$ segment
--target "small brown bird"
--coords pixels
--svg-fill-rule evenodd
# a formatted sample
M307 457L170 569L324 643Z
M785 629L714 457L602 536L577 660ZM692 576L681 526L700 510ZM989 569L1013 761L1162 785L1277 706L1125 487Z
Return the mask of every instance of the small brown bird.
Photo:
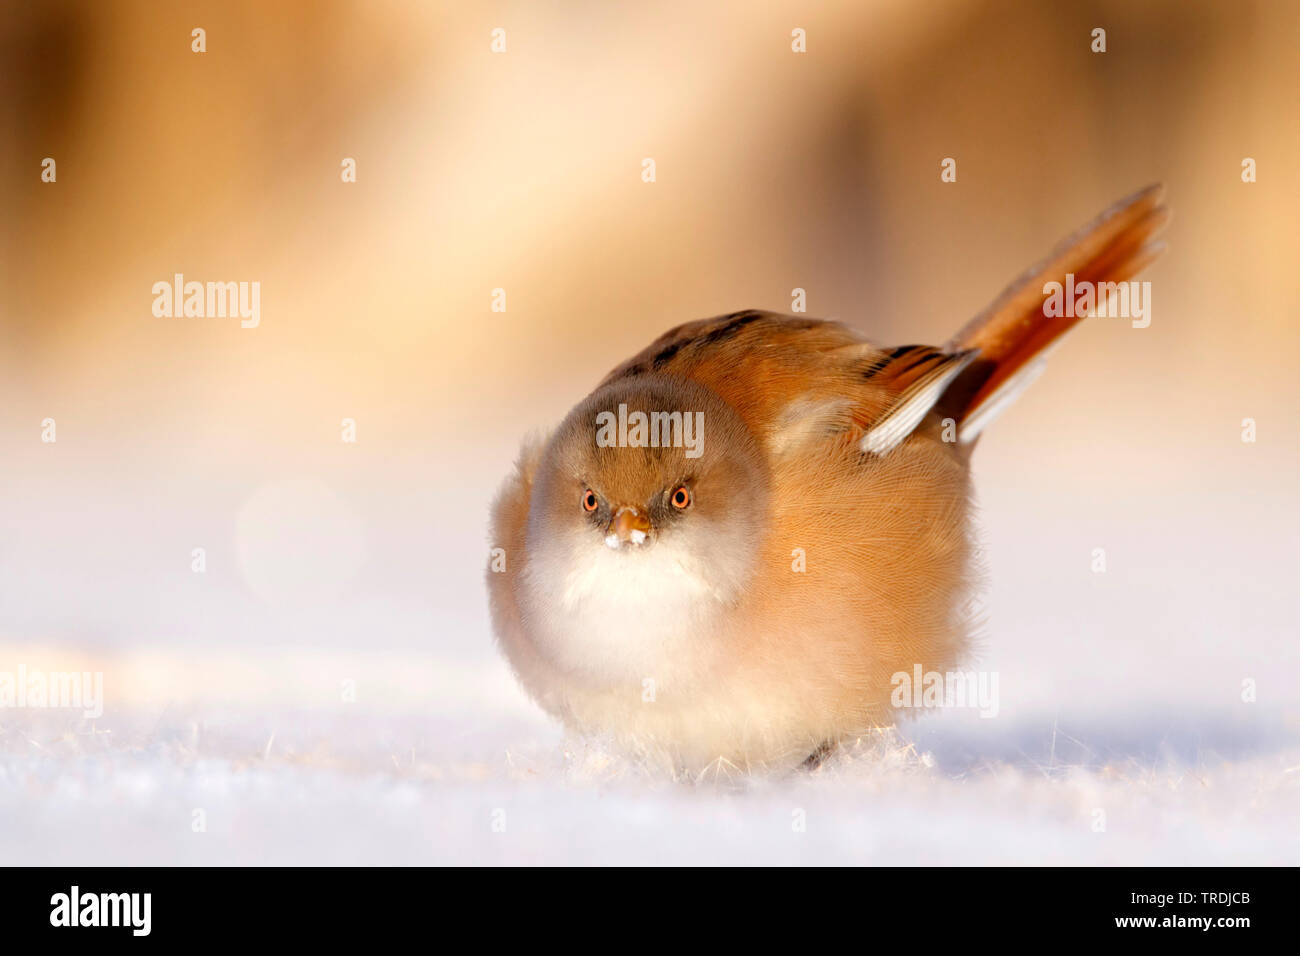
M945 673L958 665L968 644L971 555L969 456L980 430L1040 372L1047 349L1094 305L1152 260L1162 247L1150 241L1167 219L1160 186L1152 186L1113 206L1014 282L945 346L876 347L840 323L749 310L677 326L610 373L546 441L527 446L493 507L492 543L506 558L487 574L495 632L519 679L540 705L579 732L607 736L676 770L696 771L717 762L748 770L793 766L865 731L894 723L890 676L915 669ZM1077 309L1050 306L1052 282L1101 294Z

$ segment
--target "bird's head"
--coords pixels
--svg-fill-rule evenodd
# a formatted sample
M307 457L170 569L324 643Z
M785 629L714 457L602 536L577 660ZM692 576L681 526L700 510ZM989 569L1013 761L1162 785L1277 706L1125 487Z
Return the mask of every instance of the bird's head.
M713 607L735 603L752 574L767 520L769 478L759 444L736 412L705 387L680 379L640 376L618 380L596 391L569 414L545 447L534 478L527 529L528 587L542 605L569 622L555 629L570 634L580 630L573 622L585 620L608 641L616 628L629 634L649 631L698 619ZM585 648L580 655L586 664L601 657L602 648Z

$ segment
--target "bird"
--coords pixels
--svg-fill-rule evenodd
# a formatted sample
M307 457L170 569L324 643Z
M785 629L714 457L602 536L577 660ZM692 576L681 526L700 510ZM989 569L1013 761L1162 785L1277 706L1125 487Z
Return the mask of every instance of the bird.
M527 440L492 505L487 586L495 639L525 691L569 730L685 776L721 767L751 774L816 766L840 745L898 723L903 715L892 693L898 673L945 673L967 660L976 623L972 599L980 579L972 520L971 454L983 429L1042 371L1047 352L1090 311L1048 307L1056 283L1102 290L1101 304L1164 250L1155 238L1169 217L1159 183L1114 204L1021 275L944 345L879 346L840 322L752 309L680 324L613 369L548 435Z

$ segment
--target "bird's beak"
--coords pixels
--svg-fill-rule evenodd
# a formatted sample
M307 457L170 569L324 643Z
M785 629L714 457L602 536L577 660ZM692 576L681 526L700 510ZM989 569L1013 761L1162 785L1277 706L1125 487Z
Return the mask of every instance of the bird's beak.
M647 540L651 527L650 520L634 508L625 506L618 509L607 528L605 542L611 549L618 549L625 544L640 545Z

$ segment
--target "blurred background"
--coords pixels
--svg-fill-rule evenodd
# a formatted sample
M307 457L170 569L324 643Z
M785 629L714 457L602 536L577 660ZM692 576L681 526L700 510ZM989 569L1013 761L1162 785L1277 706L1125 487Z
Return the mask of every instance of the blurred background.
M1063 713L1122 750L1157 748L1172 714L1233 757L1300 736L1295 614L1297 330L1298 5L1276 2L741 2L626 4L571 2L9 3L0 33L0 666L103 669L107 716L178 708L201 724L226 708L275 706L336 715L346 706L435 717L473 758L491 766L513 737L556 733L520 694L492 646L483 585L487 509L525 434L551 426L611 368L674 323L752 306L790 312L792 289L805 289L809 314L841 319L882 344L940 343L1062 237L1118 198L1156 180L1168 186L1168 253L1151 268L1151 327L1104 319L1083 323L1053 356L1047 374L985 434L975 459L988 580L980 665L1000 670L1005 726L1049 727ZM155 318L153 283L186 280L261 282L260 326L245 330L235 318ZM971 753L1014 757L1023 739L979 726ZM1155 721L1148 734L1112 736L1136 716ZM1241 704L1242 680L1258 680L1259 707ZM939 181L944 157L957 159L957 182ZM1243 158L1257 161L1258 183L1242 183ZM57 161L57 182L41 181L43 158ZM342 682L355 681L356 705L339 702ZM806 30L806 54L791 51L793 29ZM193 28L206 30L206 52L191 52ZM1095 27L1106 29L1106 53L1091 52ZM356 420L356 443L341 441L343 419ZM206 549L206 573L192 571L193 549ZM1245 418L1257 422L1258 441L1241 441ZM56 420L57 442L42 442L44 419ZM915 733L944 735L939 719Z

